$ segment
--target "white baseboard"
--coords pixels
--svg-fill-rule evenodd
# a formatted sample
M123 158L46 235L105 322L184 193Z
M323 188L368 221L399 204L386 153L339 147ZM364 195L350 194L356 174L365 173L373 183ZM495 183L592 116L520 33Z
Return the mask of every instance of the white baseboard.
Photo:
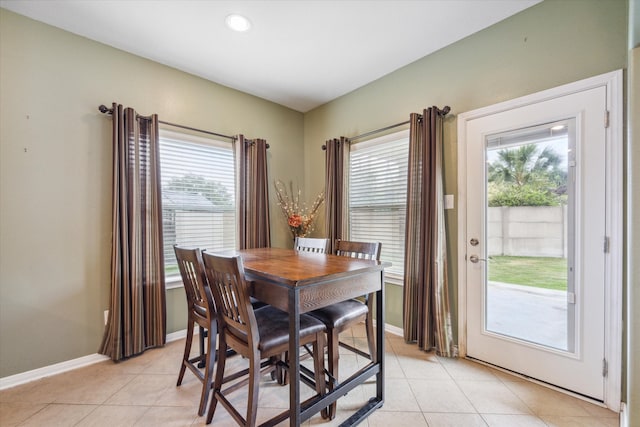
M0 390L2 390L65 372L75 369L111 359L107 356L96 353L93 354L55 364L13 375L0 378ZM166 342L172 342L186 337L186 329L171 333L166 335ZM198 334L197 327L193 334Z
M186 329L182 329L184 330L177 331L166 335L166 342L172 342L186 337ZM198 335L199 333L199 329L198 327L194 327L194 335Z
M109 360L109 357L97 353L93 354L55 364L13 375L0 378L0 390L6 389L44 378L107 360ZM186 329L171 333L166 335L166 342L178 341L186 336ZM403 336L403 330L393 325L386 324L384 329L388 332L399 336ZM199 327L194 328L194 335L199 334Z
M393 325L387 324L385 324L385 331L394 335L396 335L402 337L404 336L403 329L399 327Z
M0 390L2 390L43 378L58 374L82 367L86 366L106 360L109 360L109 357L97 353L43 367L6 377L0 378Z

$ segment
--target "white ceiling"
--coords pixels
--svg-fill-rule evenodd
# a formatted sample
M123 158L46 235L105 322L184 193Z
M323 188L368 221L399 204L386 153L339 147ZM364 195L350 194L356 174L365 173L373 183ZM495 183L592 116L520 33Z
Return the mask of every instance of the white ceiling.
M542 0L265 0L257 1L175 0L0 0L0 6L15 12L120 49L300 111L305 112L362 86L450 44L506 18ZM224 24L225 17L232 13L241 13L250 19L253 28L247 33L233 33Z

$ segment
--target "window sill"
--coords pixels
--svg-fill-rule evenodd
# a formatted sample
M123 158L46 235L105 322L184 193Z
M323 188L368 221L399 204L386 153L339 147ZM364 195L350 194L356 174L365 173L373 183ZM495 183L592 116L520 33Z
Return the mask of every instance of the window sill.
M404 279L401 277L397 275L389 274L385 274L385 282L386 284L390 284L398 286L404 286Z
M168 290L173 289L180 288L184 287L180 276L171 276L165 278L165 289Z

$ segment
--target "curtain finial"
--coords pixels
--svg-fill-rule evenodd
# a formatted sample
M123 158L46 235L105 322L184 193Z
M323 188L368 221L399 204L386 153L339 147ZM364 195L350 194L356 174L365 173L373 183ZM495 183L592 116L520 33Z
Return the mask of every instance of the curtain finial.
M102 104L98 107L98 110L102 113L107 114L111 114L113 113L113 109L111 109Z
M439 114L443 117L447 115L450 111L452 109L448 106L446 106L441 110L439 110Z

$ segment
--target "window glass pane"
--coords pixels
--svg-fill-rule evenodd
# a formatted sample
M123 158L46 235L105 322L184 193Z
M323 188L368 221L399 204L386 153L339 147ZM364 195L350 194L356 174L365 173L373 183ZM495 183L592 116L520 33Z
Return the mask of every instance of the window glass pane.
M381 259L392 262L392 267L384 270L389 277L402 279L404 262L404 246L408 149L408 131L402 132L361 143L352 145L350 157L349 205L350 239L356 241L382 241Z
M487 253L487 267L483 314L486 331L573 353L577 347L576 338L576 305L570 302L575 300L576 290L575 276L574 217L576 186L575 177L576 167L576 119L568 119L485 136L485 206ZM507 322L503 319L518 319Z
M235 226L236 222L235 201L235 184L234 157L232 145L228 143L164 131L160 135L160 152L162 189L165 272L166 277L179 275L178 269L173 248L173 244L211 250L235 249Z

